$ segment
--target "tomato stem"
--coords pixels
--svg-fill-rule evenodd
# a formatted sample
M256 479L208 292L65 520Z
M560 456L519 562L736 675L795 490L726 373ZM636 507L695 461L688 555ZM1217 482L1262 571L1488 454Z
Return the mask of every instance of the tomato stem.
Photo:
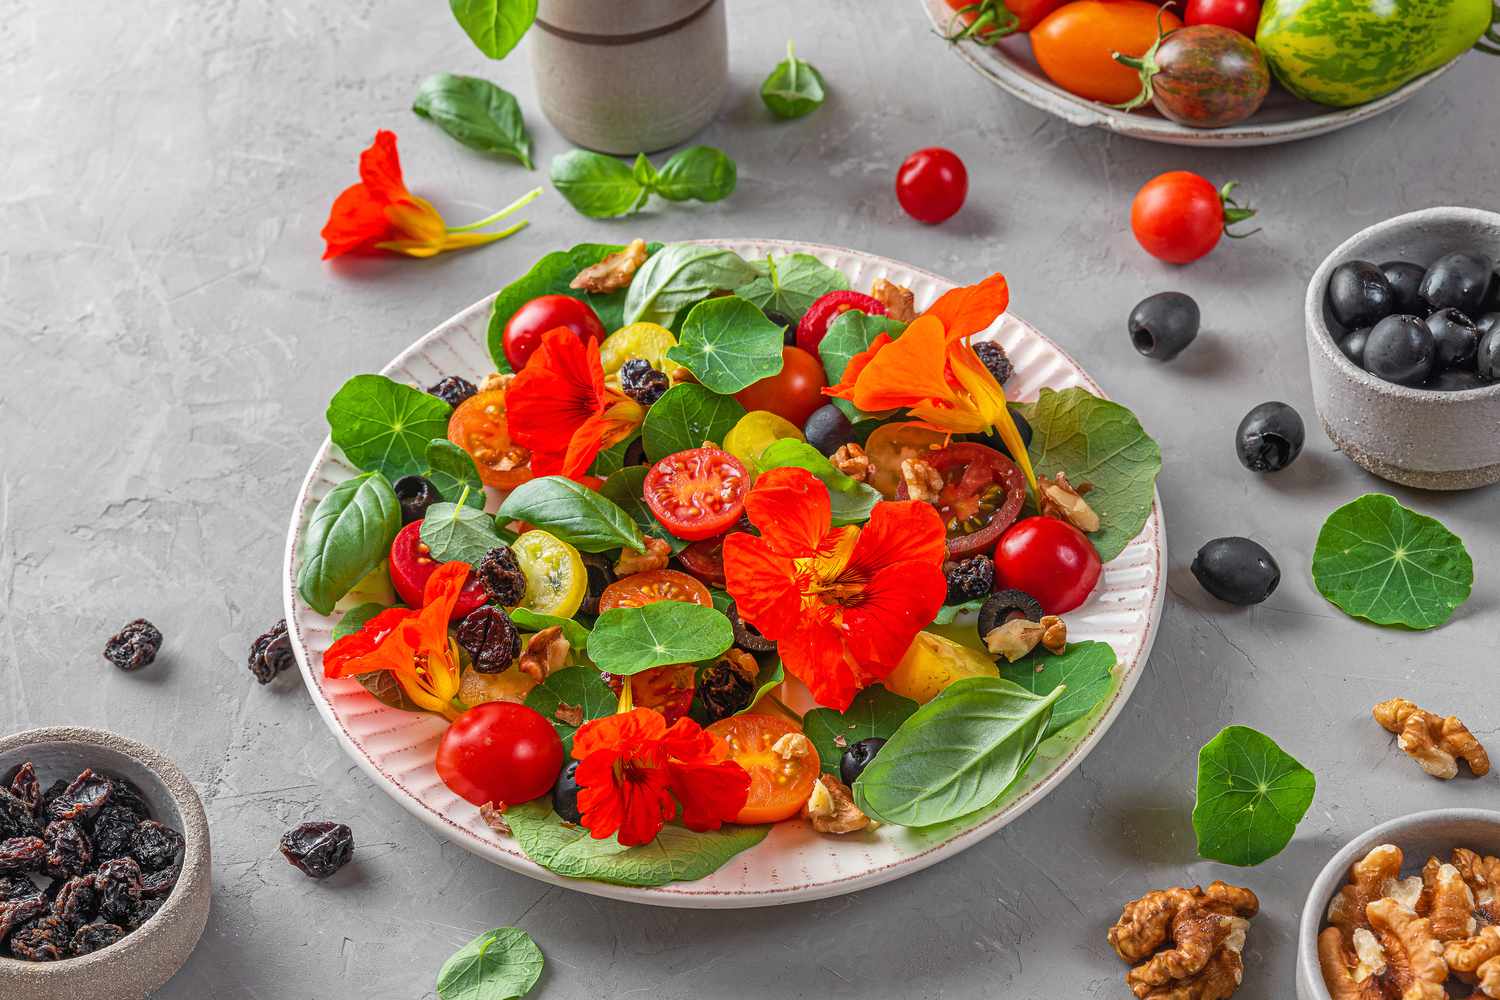
M950 33L943 36L948 42L956 44L965 40L992 46L997 45L1001 39L1019 31L1020 18L1009 10L1002 0L977 0L955 10L948 26ZM970 15L974 19L957 31L953 31L959 20Z
M1258 212L1247 205L1241 205L1233 198L1232 192L1239 182L1231 181L1223 185L1218 192L1224 211L1224 221L1223 232L1226 237L1234 239L1247 238L1263 231L1260 227L1245 233L1230 232L1230 227L1254 217Z
M1176 0L1168 0L1157 10L1157 38L1141 57L1133 57L1117 51L1112 53L1112 57L1116 62L1138 71L1141 79L1141 91L1133 98L1126 102L1110 105L1115 108L1129 112L1150 103L1154 97L1154 79L1162 70L1156 59L1160 46L1169 33L1165 30L1163 18L1167 8L1174 6Z

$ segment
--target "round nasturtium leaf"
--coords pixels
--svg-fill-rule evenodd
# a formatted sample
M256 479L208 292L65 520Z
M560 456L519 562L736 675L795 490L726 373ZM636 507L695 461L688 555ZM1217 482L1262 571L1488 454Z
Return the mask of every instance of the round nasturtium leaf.
M1313 799L1316 784L1314 774L1265 735L1245 726L1229 726L1201 748L1199 755L1196 801L1192 816L1199 856L1237 866L1255 866L1278 854L1290 840Z

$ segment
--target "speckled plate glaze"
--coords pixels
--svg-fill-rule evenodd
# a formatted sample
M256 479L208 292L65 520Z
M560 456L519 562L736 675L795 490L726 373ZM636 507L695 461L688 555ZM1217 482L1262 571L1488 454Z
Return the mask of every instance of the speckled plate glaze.
M1032 55L1029 39L1017 34L992 47L967 43L951 46L971 67L1012 96L1078 126L1099 127L1137 139L1182 146L1229 147L1272 145L1325 134L1370 119L1403 103L1452 67L1457 59L1376 100L1350 108L1336 108L1303 101L1275 84L1259 111L1241 124L1217 129L1197 129L1171 122L1150 108L1128 113L1072 94L1050 81ZM918 0L939 36L949 34L953 10L944 0Z
M625 887L556 876L526 858L514 841L494 833L481 820L476 809L449 791L435 773L434 754L445 723L436 717L402 712L381 704L352 679L324 680L320 664L337 618L318 615L296 595L295 573L301 534L316 503L332 486L356 473L325 438L304 481L292 517L284 564L284 601L297 658L312 699L340 743L376 785L438 833L498 865L544 881L603 896L658 905L704 908L737 908L797 902L840 895L880 884L925 868L995 833L1053 790L1082 761L1118 717L1144 669L1162 610L1166 575L1165 533L1159 495L1142 533L1105 569L1098 590L1083 607L1068 616L1070 639L1107 641L1118 653L1117 685L1109 701L1087 721L1044 745L1026 776L990 809L948 824L917 830L884 826L869 834L840 838L819 836L803 823L778 824L760 845L741 854L706 879L656 888ZM493 369L484 340L491 300L487 297L431 331L381 370L392 378L426 387L448 373L475 376ZM1034 399L1041 388L1083 387L1102 396L1102 391L1059 346L1017 316L1006 314L984 335L1002 343L1016 364L1017 374L1007 387L1015 399ZM769 253L806 252L845 272L854 288L865 288L878 276L912 288L920 308L932 302L954 283L901 262L828 246L765 240L714 240L750 258ZM793 703L806 692L787 692Z

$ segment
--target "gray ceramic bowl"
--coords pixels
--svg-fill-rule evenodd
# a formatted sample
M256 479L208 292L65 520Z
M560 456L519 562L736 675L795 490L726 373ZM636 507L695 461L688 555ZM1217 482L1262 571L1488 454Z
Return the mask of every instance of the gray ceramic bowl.
M1476 809L1442 809L1413 814L1381 824L1353 840L1333 857L1314 882L1304 904L1298 931L1297 1000L1331 1000L1318 964L1317 936L1326 923L1326 912L1332 897L1347 881L1351 865L1375 847L1384 844L1394 844L1404 851L1407 875L1415 874L1429 856L1446 857L1454 847L1467 847L1485 854L1500 855L1500 812Z
M34 729L0 739L0 775L30 759L44 786L59 778L71 779L86 767L135 783L159 820L181 832L186 842L179 881L162 908L139 928L119 942L89 955L52 963L35 963L0 957L0 996L8 1000L135 1000L164 984L186 961L203 933L211 903L210 842L204 809L190 781L171 762L151 748L102 730L64 727Z
M1476 249L1500 262L1500 214L1472 208L1440 207L1405 214L1367 228L1340 245L1323 261L1310 280L1305 303L1306 333L1314 402L1326 433L1350 459L1377 476L1408 486L1440 490L1471 489L1500 481L1500 384L1458 392L1440 392L1394 385L1363 371L1342 353L1329 330L1340 330L1327 309L1325 291L1331 271L1342 262L1363 259L1377 264L1402 259L1426 266L1447 252Z

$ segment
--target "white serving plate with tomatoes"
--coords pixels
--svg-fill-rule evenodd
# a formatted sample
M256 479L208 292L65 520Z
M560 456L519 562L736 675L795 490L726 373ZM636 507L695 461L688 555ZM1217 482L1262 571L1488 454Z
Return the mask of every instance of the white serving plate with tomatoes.
M916 872L959 852L1006 826L1054 789L1082 762L1121 713L1145 666L1161 616L1166 584L1166 542L1159 494L1144 528L1120 556L1105 565L1098 589L1083 606L1067 615L1070 641L1108 641L1118 656L1116 687L1107 703L1086 723L1045 743L1027 774L990 809L945 825L917 830L888 826L848 837L821 836L800 820L778 824L760 844L738 855L707 878L648 889L558 877L527 858L513 839L490 830L474 807L451 792L435 773L434 756L447 722L439 717L400 711L380 703L352 678L325 680L320 665L337 618L319 615L296 594L296 553L312 510L331 487L357 473L325 439L315 456L296 500L287 541L283 578L285 610L296 657L313 701L340 744L382 790L436 832L491 862L539 880L596 895L656 905L701 908L738 908L808 901L857 891ZM380 371L390 378L426 387L449 373L476 379L494 368L485 345L491 298L486 297L427 333ZM1101 396L1104 392L1064 350L1020 318L1007 313L984 335L1004 345L1018 371L1006 387L1015 399L1033 399L1042 388L1082 387ZM750 259L773 253L805 252L844 272L856 289L881 276L912 289L920 311L955 284L898 261L830 246L769 240L711 240ZM800 710L812 706L805 691L787 691L787 700ZM489 509L496 510L500 497L491 495Z

